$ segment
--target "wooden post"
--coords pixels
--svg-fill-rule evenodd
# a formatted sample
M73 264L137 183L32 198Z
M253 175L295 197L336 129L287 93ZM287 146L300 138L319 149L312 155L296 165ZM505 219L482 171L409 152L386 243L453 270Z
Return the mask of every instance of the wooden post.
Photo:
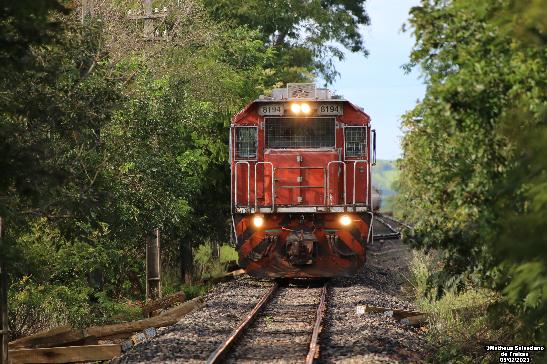
M154 35L154 20L155 19L151 18L152 13L151 0L143 0L144 16L144 35L145 39L149 39L153 37Z
M0 364L8 364L8 346L9 338L8 334L9 332L8 324L7 289L7 273L5 269L4 259L5 253L5 247L3 243L4 227L4 221L2 217L0 217Z
M180 242L179 249L180 249L181 271L181 277L182 283L189 284L193 284L193 263L192 244L190 240L187 238Z
M219 249L219 245L217 241L216 240L212 242L212 258L214 259L218 259L219 257L219 253L220 253Z
M161 298L161 271L160 248L160 232L158 228L156 228L151 236L146 239L146 297L147 301Z
M81 0L81 23L84 24L86 20L87 17L92 18L93 14L93 0Z

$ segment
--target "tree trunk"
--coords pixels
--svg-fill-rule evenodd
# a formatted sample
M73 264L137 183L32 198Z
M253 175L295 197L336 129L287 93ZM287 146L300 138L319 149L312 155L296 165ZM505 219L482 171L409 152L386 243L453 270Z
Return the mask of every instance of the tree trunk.
M191 240L186 239L181 241L179 247L180 251L181 271L181 283L186 284L192 284L193 280L193 264L192 245Z

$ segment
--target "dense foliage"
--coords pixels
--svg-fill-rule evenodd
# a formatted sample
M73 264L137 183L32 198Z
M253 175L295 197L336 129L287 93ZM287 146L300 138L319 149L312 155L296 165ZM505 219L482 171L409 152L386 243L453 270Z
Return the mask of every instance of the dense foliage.
M407 219L414 224L415 229L407 238L414 246L437 250L445 256L443 270L431 281L439 287L462 288L467 284L482 285L498 291L502 297L500 309L507 310L496 314L497 323L508 324L502 317L516 317L515 327L519 337L544 342L547 338L545 319L547 315L547 239L544 232L547 227L547 94L545 75L547 71L547 20L544 3L535 0L517 1L423 0L420 6L412 8L410 22L417 40L408 67L422 66L427 86L426 96L404 119L405 136L403 140L404 156L401 162L400 201Z
M275 50L277 56L267 64L269 72L268 82L272 84L286 82L301 82L320 75L328 82L332 82L338 75L334 66L334 59L343 60L344 54L340 45L353 52L361 52L366 55L363 36L360 27L370 24L370 20L365 10L365 0L316 0L310 1L290 0L203 0L209 10L216 19L227 20L239 25L245 25L259 32L263 41Z
M221 261L213 265L205 259L215 245L229 241L229 192L227 133L230 118L248 102L277 83L311 78L314 71L332 68L319 50L328 50L315 40L294 45L302 19L295 12L287 18L287 41L272 45L263 29L252 22L234 20L232 13L198 0L154 0L151 7L165 16L155 18L151 34L144 34L145 23L133 15L142 13L141 2L134 0L87 2L85 13L77 0L4 1L0 9L0 212L6 223L6 234L1 246L1 258L6 262L9 275L10 326L14 337L67 322L79 326L134 317L139 309L133 302L144 299L144 242L154 228L160 228L165 292L180 289L180 282L192 280L192 250L196 251L196 273L207 276L220 269L223 256L232 256L221 249ZM321 40L340 40L354 51L364 50L356 29L368 21L361 6L348 5L356 15L349 18L333 3L327 12L314 5L313 19L322 24ZM298 54L304 54L303 67L288 67ZM247 8L244 2L230 4L230 10Z

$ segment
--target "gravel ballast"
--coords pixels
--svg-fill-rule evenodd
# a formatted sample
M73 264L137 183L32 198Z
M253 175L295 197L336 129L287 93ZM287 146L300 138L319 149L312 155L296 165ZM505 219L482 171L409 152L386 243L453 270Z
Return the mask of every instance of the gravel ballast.
M135 346L118 358L113 359L112 363L203 363L208 357L232 330L237 324L254 306L273 284L272 282L254 280L249 277L242 277L233 281L219 284L211 292L206 295L204 307L185 316L175 325L159 329L156 337Z
M352 363L423 363L429 347L422 329L405 326L392 317L387 317L382 313L357 314L357 306L369 305L393 309L414 310L413 305L404 298L402 288L405 281L404 275L408 275L407 264L409 257L409 249L398 241L376 242L369 246L366 268L357 276L350 278L336 278L330 282L327 316L321 338L321 362Z

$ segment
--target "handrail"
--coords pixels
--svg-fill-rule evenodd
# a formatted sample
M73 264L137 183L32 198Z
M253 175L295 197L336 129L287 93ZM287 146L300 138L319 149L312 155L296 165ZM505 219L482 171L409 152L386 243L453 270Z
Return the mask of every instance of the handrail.
M233 153L232 149L233 147L233 126L230 126L229 137L229 151L230 171L230 192L231 196L230 201L230 210L232 215L234 212L234 200L232 194L234 190L234 180L233 182L234 177L232 167L232 162L231 164Z
M272 170L271 181L271 186L272 211L275 207L275 191L274 186L275 182L274 175L274 168L273 163L268 161L263 161L265 162L256 162L255 165L254 175L255 177L254 186L255 184L254 193L255 211L256 211L258 207L257 202L257 166L260 164L264 164L262 165L268 164L270 165Z
M367 185L366 187L368 192L369 206L369 207L372 212L372 187L371 172L371 167L370 163L367 163Z
M370 173L368 166L368 161L366 160L354 160L353 163L353 205L355 205L356 193L355 195L356 185L356 169L357 163L366 163L367 167L367 180L366 189L368 190L369 183Z
M346 198L347 200L346 191L347 184L346 180L347 176L347 172L346 163L342 161L330 161L327 165L327 181L326 185L327 193L327 197L329 196L330 186L330 165L333 163L341 163L343 166L344 172L343 176L344 180L343 194L344 198L344 205L348 204L347 203ZM326 205L330 205L331 204L329 198L326 202L329 201Z
M234 170L235 168L235 178L234 201L234 205L237 207L238 182L237 173L238 169L237 168L238 164L246 164L247 166L248 177L247 184L248 199L247 200L248 205L249 209L251 205L250 196L250 163L247 161L235 161Z
M324 193L324 203L326 207L327 205L328 194L327 191L327 183L328 173L326 169L324 167L323 169L323 173L324 181L323 185Z
M281 188L285 187L292 188L324 188L324 196L325 206L332 206L332 202L330 198L330 175L331 165L336 164L343 164L343 178L344 182L343 187L344 205L348 205L347 186L347 164L353 161L353 188L351 201L352 205L356 206L356 182L357 168L359 163L366 163L367 173L365 191L367 191L370 183L370 166L368 160L351 160L347 161L329 161L326 168L322 167L275 167L272 162L267 161L261 162L255 162L254 169L254 174L255 178L254 185L254 210L258 211L257 170L258 164L266 165L270 165L272 171L271 178L271 200L272 211L275 210L275 193L276 189L275 176L275 169L324 169L324 186L278 186ZM235 161L234 166L234 191L233 206L238 207L238 165L243 164L247 165L247 207L251 209L251 191L250 187L251 167L249 161ZM371 208L371 194L365 197L365 203Z
M301 166L296 167L294 166L290 166L286 167L280 166L275 168L280 169L324 169L324 167L319 167Z

